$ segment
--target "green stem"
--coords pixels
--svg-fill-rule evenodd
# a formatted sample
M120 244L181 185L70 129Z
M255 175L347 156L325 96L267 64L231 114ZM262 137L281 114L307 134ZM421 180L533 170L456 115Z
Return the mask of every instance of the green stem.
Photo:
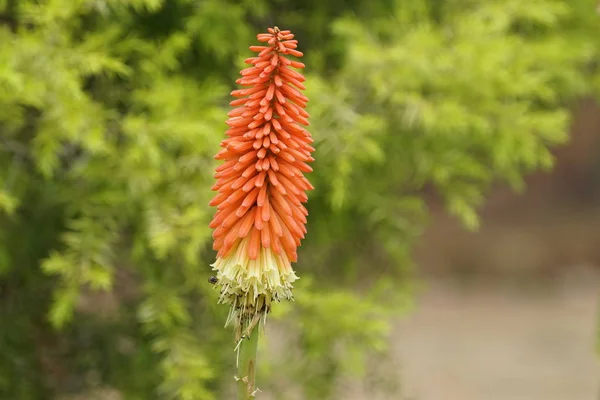
M241 342L239 351L238 374L238 400L249 400L255 398L256 382L255 383L257 353L259 329L254 329L250 336Z

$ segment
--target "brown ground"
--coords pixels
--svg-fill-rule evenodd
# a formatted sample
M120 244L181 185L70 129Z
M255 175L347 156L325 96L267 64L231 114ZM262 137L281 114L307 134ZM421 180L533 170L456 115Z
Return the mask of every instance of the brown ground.
M394 340L394 349L404 368L400 373L406 399L426 400L590 400L599 398L600 365L594 353L599 274L583 269L572 274L560 284L537 291L525 286L521 287L477 284L470 289L459 289L452 283L430 281L418 300L419 307L412 315L398 323ZM356 398L369 399L365 396Z

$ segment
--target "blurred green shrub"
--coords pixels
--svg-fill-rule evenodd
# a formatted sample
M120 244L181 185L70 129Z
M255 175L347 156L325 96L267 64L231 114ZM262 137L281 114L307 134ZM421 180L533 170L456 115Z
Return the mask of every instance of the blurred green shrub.
M500 178L520 189L524 173L553 165L548 147L565 142L571 101L598 92L600 81L597 64L600 53L600 25L591 0L469 0L290 1L272 0L79 0L67 1L0 0L0 398L20 400L57 398L105 387L117 389L125 399L174 398L188 400L221 399L233 372L230 332L221 329L227 309L216 305L216 296L206 281L212 259L209 202L215 154L224 131L229 91L255 34L274 24L295 31L306 57L312 131L318 144L310 203L309 233L297 269L302 277L295 304L282 304L275 312L278 327L292 333L288 358L281 356L264 365L262 386L284 396L280 383L290 379L310 399L331 398L338 375L360 373L367 355L387 349L388 321L410 302L410 246L427 221L423 188L432 188L444 198L449 212L460 218L468 228L477 228L477 210L490 183Z

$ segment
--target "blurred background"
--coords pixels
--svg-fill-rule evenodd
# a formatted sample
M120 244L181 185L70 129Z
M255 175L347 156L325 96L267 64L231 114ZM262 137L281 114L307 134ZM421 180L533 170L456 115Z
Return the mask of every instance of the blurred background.
M125 400L166 399L203 400L232 398L235 357L232 332L223 328L227 313L208 281L212 260L210 222L214 156L224 135L230 93L257 34L274 25L295 32L305 58L311 127L316 147L307 237L300 250L295 302L278 304L269 320L260 353L260 399L543 400L598 399L600 370L596 357L597 301L600 273L600 123L600 18L595 0L333 0L76 0L68 1L0 0L0 400Z

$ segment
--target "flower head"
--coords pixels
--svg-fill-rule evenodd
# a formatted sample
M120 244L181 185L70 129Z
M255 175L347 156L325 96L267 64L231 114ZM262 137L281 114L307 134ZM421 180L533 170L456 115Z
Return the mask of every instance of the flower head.
M245 60L251 66L241 71L242 77L235 82L248 88L235 90L231 93L236 99L229 104L237 107L229 112L227 138L221 142L222 150L214 157L225 162L216 169L217 182L213 187L218 193L209 205L218 207L210 226L213 230L214 249L218 251L216 262L212 266L217 272L218 286L221 292L220 302L227 303L232 307L228 322L234 321L238 339L249 334L261 318L269 312L272 302L292 298L292 284L297 277L290 263L297 261L297 248L304 237L307 211L303 205L307 200L306 191L314 189L302 173L313 171L307 163L314 161L311 154L315 149L309 145L313 142L309 132L301 126L308 126L308 114L304 109L308 100L301 92L305 78L292 68L304 68L304 64L290 60L286 56L302 57L302 53L296 50L297 42L289 31L281 31L275 27L256 37L266 45L249 47L259 55Z

